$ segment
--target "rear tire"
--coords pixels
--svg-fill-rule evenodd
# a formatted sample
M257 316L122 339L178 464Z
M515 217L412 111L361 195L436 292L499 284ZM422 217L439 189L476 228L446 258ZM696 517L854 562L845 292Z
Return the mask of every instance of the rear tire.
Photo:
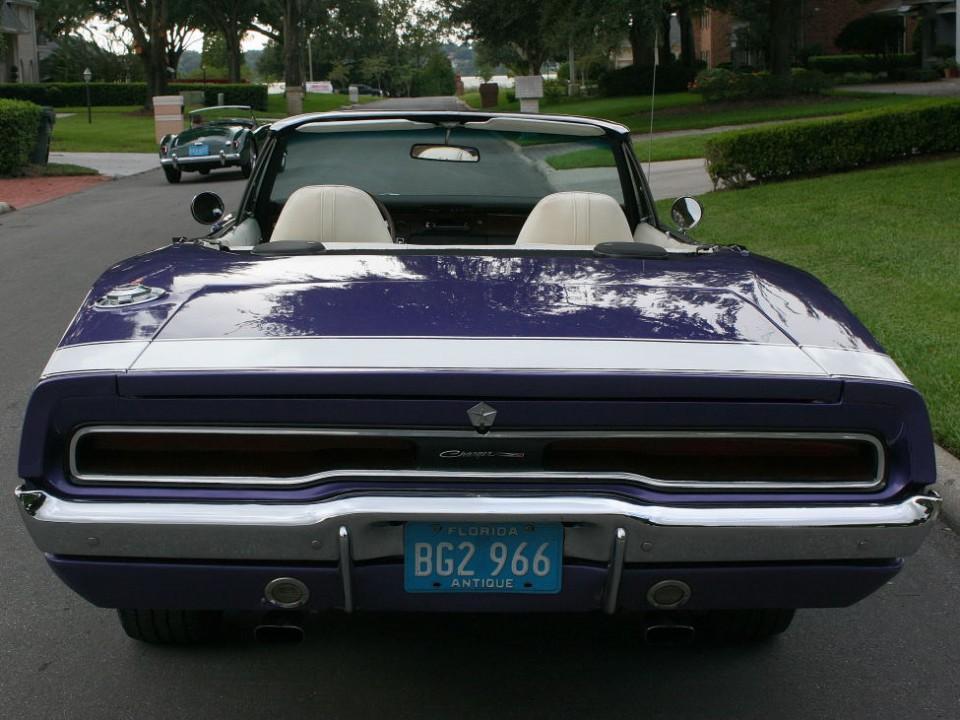
M179 645L192 645L206 643L218 637L223 613L216 611L147 609L117 609L124 632L131 638L143 642L154 644Z
M707 636L714 641L725 644L743 644L760 642L785 632L791 624L795 614L795 609L746 609L744 610L716 610L707 614L705 628Z
M180 169L169 166L164 166L163 169L165 175L168 183L175 184L179 183L181 179L182 173Z

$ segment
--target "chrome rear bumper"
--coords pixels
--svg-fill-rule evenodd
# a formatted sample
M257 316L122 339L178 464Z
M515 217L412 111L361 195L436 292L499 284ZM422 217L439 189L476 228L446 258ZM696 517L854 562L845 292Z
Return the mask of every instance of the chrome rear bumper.
M360 561L403 556L403 524L408 521L511 521L564 522L564 558L609 563L612 549L622 542L619 563L708 563L867 560L905 557L916 552L939 512L940 498L934 494L916 495L896 504L862 504L854 506L692 507L641 505L607 497L579 496L401 495L347 497L311 504L229 504L166 502L99 502L62 500L39 490L16 490L22 516L38 548L52 555L122 558L301 561L340 561L345 537L349 536L349 558Z
M221 151L216 154L201 156L173 157L165 157L160 159L161 165L178 167L182 166L199 165L210 165L219 164L223 167L229 163L239 163L242 156L238 153L227 153Z

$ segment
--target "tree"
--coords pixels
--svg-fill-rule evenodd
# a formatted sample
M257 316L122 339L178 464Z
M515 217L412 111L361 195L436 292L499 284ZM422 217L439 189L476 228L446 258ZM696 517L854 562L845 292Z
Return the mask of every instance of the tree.
M87 0L43 0L36 9L36 24L38 33L44 36L52 38L65 36L78 28L95 13L91 3Z
M140 58L147 87L146 107L152 107L152 97L166 93L171 70L175 71L176 63L183 51L187 34L178 32L177 28L187 29L193 27L193 3L186 0L92 0L90 7L93 12L126 29L132 41L131 48L134 54Z
M216 32L223 40L225 51L225 62L223 66L226 70L228 79L232 82L239 82L241 78L241 70L243 63L242 40L247 31L253 29L258 12L265 6L261 0L204 0L198 4L198 20L206 32Z
M899 46L902 29L901 19L893 15L869 15L849 22L841 31L835 41L836 46L846 52L856 52L877 55L886 55L896 51Z
M796 29L799 25L803 0L708 0L709 6L715 9L726 11L747 22L750 35L764 47L769 68L773 75L785 76L790 74Z
M526 73L532 75L539 74L542 64L558 51L555 34L549 22L551 15L551 0L440 0L439 5L448 12L452 23L465 27L467 37L482 42L489 58L510 66L522 65Z

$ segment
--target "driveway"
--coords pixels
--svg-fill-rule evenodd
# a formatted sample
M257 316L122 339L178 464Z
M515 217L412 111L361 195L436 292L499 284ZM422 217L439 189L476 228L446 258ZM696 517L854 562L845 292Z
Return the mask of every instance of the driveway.
M148 171L159 167L159 156L155 153L113 153L91 152L51 152L49 160L53 163L67 163L95 169L103 175L114 177L122 177Z
M428 96L430 97L407 98L389 98L355 106L355 109L392 110L400 111L419 110L455 111L470 109L465 102L454 96Z
M843 91L874 93L886 93L925 96L931 96L960 97L960 79L944 79L939 81L921 83L917 82L911 83L889 83L854 85L848 85L841 87Z

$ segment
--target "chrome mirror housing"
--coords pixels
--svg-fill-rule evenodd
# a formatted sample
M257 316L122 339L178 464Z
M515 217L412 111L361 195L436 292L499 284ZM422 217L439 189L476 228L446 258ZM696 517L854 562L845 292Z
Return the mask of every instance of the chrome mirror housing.
M198 194L194 197L191 203L191 213L194 219L199 223L209 225L215 223L222 218L224 211L224 203L218 194L206 191Z
M685 231L693 228L699 224L703 215L703 208L699 201L691 197L680 197L673 204L671 210L671 217L673 221L681 230Z

